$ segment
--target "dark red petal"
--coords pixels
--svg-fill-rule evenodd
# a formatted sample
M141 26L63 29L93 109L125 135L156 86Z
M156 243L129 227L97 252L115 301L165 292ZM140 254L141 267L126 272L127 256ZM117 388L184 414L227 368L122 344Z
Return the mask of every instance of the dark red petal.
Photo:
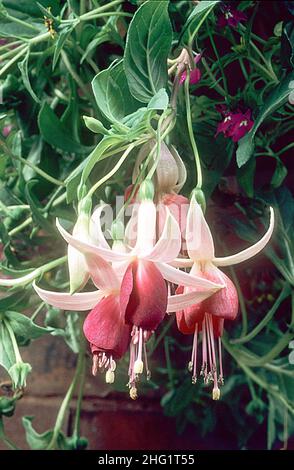
M104 297L88 315L85 320L83 329L87 340L94 345L96 351L103 351L113 355L117 359L123 356L128 348L130 337L130 327L125 324L122 316L120 310L119 300L117 296L109 295L108 297Z
M214 337L217 338L221 337L223 333L224 323L224 319L213 316L212 317L213 327Z
M166 312L167 302L167 287L162 275L153 262L145 260L136 260L130 264L122 281L120 298L121 306L121 310L124 314L126 323L140 327L146 330L155 330L164 317Z
M176 319L178 328L181 333L186 334L193 334L195 330L195 324L194 327L188 327L185 320L185 316L183 311L180 311L176 313Z
M224 319L233 320L236 318L238 311L238 295L235 287L233 283L224 273L217 269L219 273L214 275L209 273L205 272L205 278L211 280L215 282L222 282L227 286L220 290L204 301L202 302L204 310L210 313L215 316L220 317Z

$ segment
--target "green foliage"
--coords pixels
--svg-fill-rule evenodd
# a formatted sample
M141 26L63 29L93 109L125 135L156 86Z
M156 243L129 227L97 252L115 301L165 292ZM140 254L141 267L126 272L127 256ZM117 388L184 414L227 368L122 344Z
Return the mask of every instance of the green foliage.
M165 414L175 419L179 433L192 423L211 448L209 437L226 435L234 448L274 448L294 433L294 334L293 330L294 240L294 201L290 191L293 142L293 107L288 100L293 88L293 19L279 2L267 2L275 27L268 27L264 11L257 1L236 2L236 7L248 16L236 26L218 26L225 2L203 0L199 3L158 1L104 2L80 2L5 0L0 3L0 101L0 155L0 364L11 378L13 391L10 397L0 397L0 436L8 446L13 447L5 435L2 416L11 418L30 376L31 366L21 359L22 346L34 348L34 342L46 334L61 338L78 358L75 376L57 416L54 428L40 434L32 427L32 418L23 417L26 439L31 449L84 449L88 443L79 434L78 423L71 436L65 436L62 429L73 392L77 390L90 361L85 362L81 313L65 312L41 302L32 289L33 280L51 290L67 291L69 283L64 256L66 248L56 228L55 219L61 217L69 230L76 219L79 199L103 177L106 183L93 193L93 206L103 200L112 203L116 195L122 195L131 181L134 160L143 144L163 133L165 142L175 146L187 169L187 180L181 193L188 197L197 183L192 132L200 157L208 217L218 252L229 254L261 237L268 223L267 205L273 205L277 222L273 242L256 261L226 272L236 284L240 301L240 314L236 322L226 325L228 332L224 337L225 382L220 403L212 402L209 392L200 379L193 387L185 367L191 353L190 336L180 336L171 320L161 325L147 346L153 353L155 375L139 389L141 393L161 393L161 405ZM177 88L176 71L188 64L176 62L184 46L190 58L201 52L202 57L196 66L202 72L200 81L189 85L192 129L187 125L187 106L183 83ZM219 104L235 114L250 110L254 123L251 130L236 142L221 132L216 136L218 126L224 120L218 109ZM123 359L117 367L116 390L125 391L127 360ZM44 16L52 20L50 32L44 21ZM141 176L148 176L143 163ZM117 172L111 172L121 159Z

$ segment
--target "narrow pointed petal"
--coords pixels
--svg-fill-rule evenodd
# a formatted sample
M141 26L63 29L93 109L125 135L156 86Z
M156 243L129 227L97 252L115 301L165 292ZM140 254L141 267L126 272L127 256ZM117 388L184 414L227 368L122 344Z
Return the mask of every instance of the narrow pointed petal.
M167 312L175 312L200 303L212 295L214 294L207 290L200 291L202 290L197 291L193 290L194 291L186 292L186 293L169 296L168 299Z
M195 331L195 325L191 327L188 327L188 326L185 319L185 315L183 311L178 311L176 314L176 319L178 328L181 333L184 334L188 335L189 334L193 334Z
M187 219L186 240L189 257L195 261L202 260L210 260L214 258L214 245L211 233L208 225L205 219L200 205L199 205L194 197L192 197L188 214Z
M124 313L126 323L135 325L149 331L155 330L166 314L167 300L167 286L160 272L152 262L145 260L135 260L128 268L123 279L121 286L120 302L122 313Z
M152 249L154 245L156 236L156 207L152 200L143 200L139 205L138 209L137 230L137 239L135 247L133 253L138 254L145 252Z
M274 211L272 207L270 207L270 222L269 227L267 231L264 235L258 242L244 250L234 255L229 256L220 258L214 258L213 263L217 266L228 266L237 264L251 258L260 252L266 245L269 241L273 232L274 226Z
M67 242L72 246L78 250L86 255L96 255L103 258L108 261L121 261L126 260L129 254L123 253L115 252L108 248L102 248L78 239L68 233L60 224L57 219L56 225L60 233Z
M110 291L114 291L119 290L120 283L118 278L112 266L106 261L102 257L95 255L86 255L87 264L91 278L93 282L97 288L106 291L104 292Z
M131 335L130 334L130 327L125 324L120 309L118 296L111 295L103 298L93 309L86 318L84 324L84 333L88 341L94 345L99 351L103 351L113 355L117 359L123 356L128 347Z
M184 268L188 268L193 266L194 262L193 260L185 258L175 258L172 262L168 263L173 267Z
M111 207L106 204L102 204L102 205L96 207L93 212L90 221L90 239L93 244L101 247L109 250L109 246L103 234L101 227L101 216L102 212L108 210L106 209Z
M165 208L166 216L163 230L159 239L152 249L148 254L143 254L140 256L153 261L167 262L172 261L178 254L181 248L181 235L179 227L177 222L170 212L166 206Z
M39 287L33 282L33 287L41 299L45 302L55 307L65 310L84 311L92 309L101 299L105 295L102 291L98 291L72 294L66 293L56 292L45 290Z
M216 283L198 276L186 273L166 264L162 263L156 263L156 265L162 274L165 279L173 283L180 285L193 287L209 291L210 295L216 292L224 287L224 284L222 282Z
M84 255L73 247L68 245L68 264L70 284L70 292L73 293L83 288L87 282L89 278L88 267ZM89 218L86 214L82 213L79 215L75 225L73 229L73 236L78 239L88 241L89 237Z

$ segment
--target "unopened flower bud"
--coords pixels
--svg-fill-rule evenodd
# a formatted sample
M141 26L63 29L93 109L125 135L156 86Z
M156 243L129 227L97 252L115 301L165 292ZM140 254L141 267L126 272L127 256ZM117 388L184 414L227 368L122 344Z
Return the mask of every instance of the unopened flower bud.
M146 200L153 200L154 196L154 187L153 183L151 179L147 179L143 181L140 187L139 193L139 197L141 201Z
M111 236L113 240L123 240L124 238L124 234L125 230L123 222L118 220L116 220L112 223L111 230Z

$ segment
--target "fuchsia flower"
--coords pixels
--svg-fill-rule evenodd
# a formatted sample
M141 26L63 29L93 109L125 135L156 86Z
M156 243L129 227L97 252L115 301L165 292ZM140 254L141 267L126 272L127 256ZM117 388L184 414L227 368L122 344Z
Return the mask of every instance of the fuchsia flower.
M272 234L274 226L274 215L272 207L269 214L271 214L269 228L263 237L254 245L234 255L223 258L216 258L212 236L200 206L197 202L195 196L192 197L188 214L186 240L189 260L179 258L173 262L173 266L184 267L192 266L190 274L224 285L223 289L204 300L182 309L177 310L177 322L180 331L185 334L194 334L192 354L189 369L192 373L192 382L195 383L197 378L197 351L198 335L202 331L202 365L200 375L204 376L205 383L213 382L213 399L219 399L220 393L218 385L223 383L223 375L221 357L221 342L224 320L234 320L238 312L238 298L234 283L217 267L233 265L249 259L261 251L268 242ZM177 294L192 294L195 288L179 286ZM219 359L215 345L216 337L218 341ZM217 369L219 363L219 371Z
M195 67L190 71L190 84L192 85L196 84L200 81L201 77L201 73L200 69L196 67L202 56L200 53L195 55L194 60ZM185 70L181 75L179 83L181 85L184 83L187 77L187 71Z
M98 291L74 294L50 292L35 286L36 291L43 300L59 308L70 310L92 310L87 317L84 326L84 331L94 353L93 371L96 372L98 367L106 369L106 380L111 383L114 379L115 361L122 356L130 343L129 389L131 397L136 399L137 393L136 383L143 370L143 355L146 360L145 343L164 317L167 312L187 307L196 302L200 302L224 286L222 285L181 271L169 265L177 256L181 247L181 239L180 230L176 221L167 208L164 227L161 235L156 243L156 207L152 200L144 197L137 210L137 237L135 247L126 252L110 249L100 229L98 231L99 241L95 244L70 234L64 230L57 221L57 226L61 234L70 245L85 256L89 273ZM192 292L169 296L165 280L194 288ZM145 359L147 373L148 366Z
M217 131L215 135L216 137L219 133L223 133L227 137L232 138L233 142L237 142L245 135L250 131L254 124L254 122L251 118L251 110L248 109L244 114L238 110L235 112L230 111L223 106L218 106L217 109L223 116L225 118L218 124Z
M219 18L218 19L218 26L221 28L228 26L235 28L242 21L246 21L247 17L244 13L223 2L223 5L221 9L221 14Z

